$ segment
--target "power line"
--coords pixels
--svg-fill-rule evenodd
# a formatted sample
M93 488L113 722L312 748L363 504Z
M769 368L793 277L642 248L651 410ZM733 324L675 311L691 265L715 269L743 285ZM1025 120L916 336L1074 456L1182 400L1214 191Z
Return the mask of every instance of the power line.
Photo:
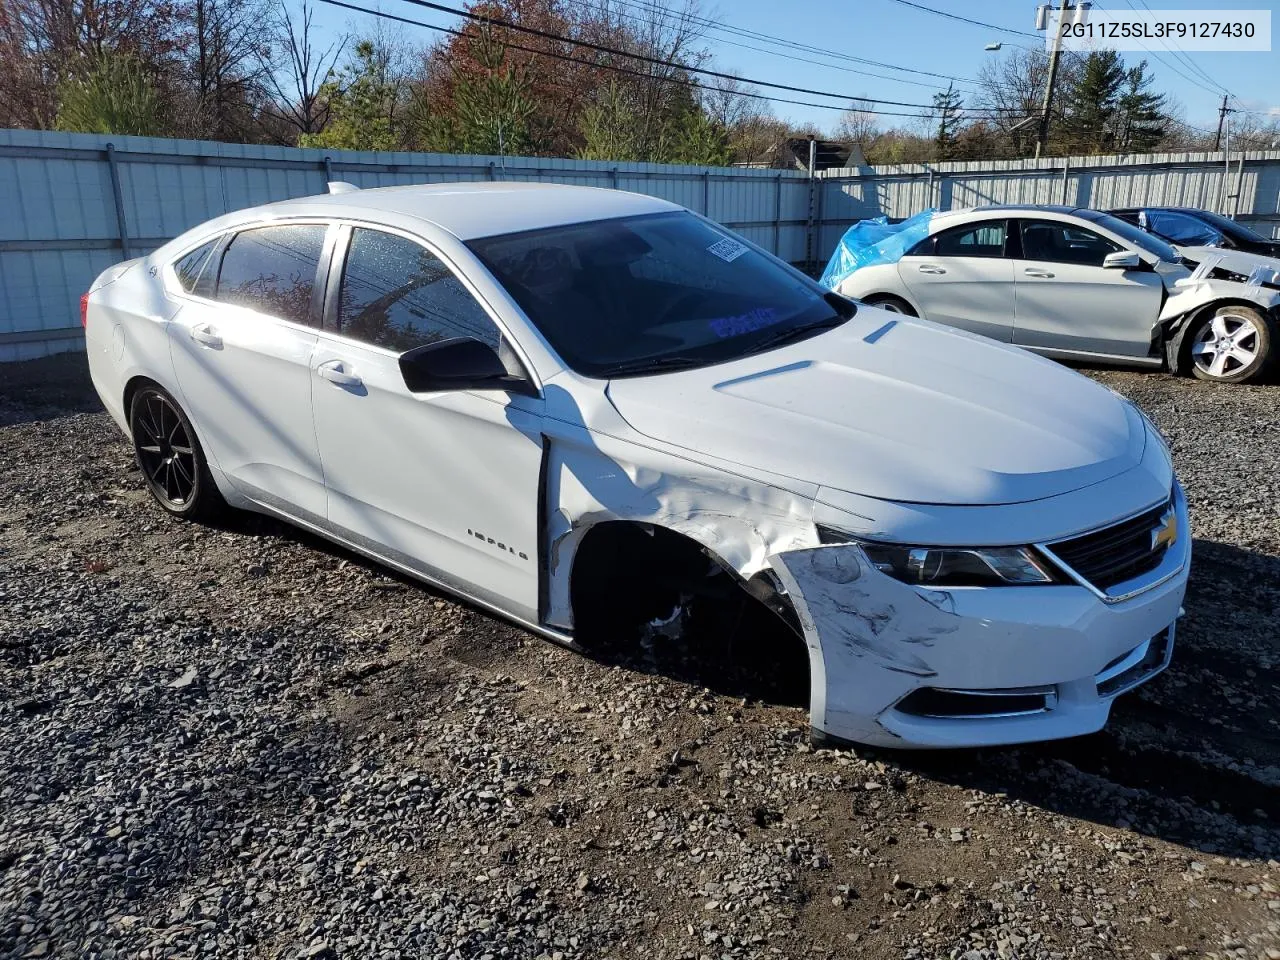
M1185 51L1178 51L1169 45L1168 41L1161 39L1159 43L1176 59L1180 55L1184 63L1199 74L1200 78L1190 76L1177 67L1175 63L1167 61L1157 52L1146 44L1139 41L1139 45L1152 54L1158 61L1172 69L1185 79L1194 84L1199 85L1202 81L1207 82L1219 91L1230 94L1229 90L1217 82L1197 64L1189 58ZM1136 12L1142 13L1132 0L1125 0L1126 4ZM1144 0L1139 0L1148 13L1154 13ZM1101 4L1095 4L1102 10Z
M795 62L807 63L834 70L937 90L939 84L889 75L828 62L725 38L721 36L713 39L716 43L764 53L768 55ZM709 30L734 36L748 36L754 38L753 32L740 30L727 25L720 25L703 18L689 17L690 21ZM852 62L861 62L902 70L907 69L834 52L819 51L816 47L812 52L829 57L836 57ZM662 9L622 0L615 0L619 6L634 10L658 12ZM910 71L977 87L976 81L919 71ZM761 39L779 46L791 47L791 42L762 37ZM569 0L577 5L587 8L596 7L590 0ZM641 22L635 15L621 14L633 22ZM808 48L800 46L798 48L810 52Z
M973 80L861 57L838 51L802 43L728 24L724 24L708 18L684 14L676 14L711 30L757 40L780 46L828 57L939 79L943 79L960 83L975 84ZM671 13L665 7L647 0L616 0L619 5L652 13Z
M404 0L417 6L459 16L472 21L499 27L615 56L621 56L655 65L675 68L685 72L790 92L834 98L847 102L856 101L929 110L933 109L932 105L875 98L843 93L839 93L758 80L685 64L576 39L550 32L426 0Z
M685 78L661 77L624 67L571 57L567 55L508 42L504 45L511 49L558 60L653 81L678 83L698 89L718 92L717 88ZM464 38L468 36L464 31L440 26L345 2L341 0L320 0L320 2L352 11ZM773 102L805 106L844 112L847 108L843 105L790 99L743 91L735 91L734 95ZM922 114L859 108L858 112L884 116L919 118ZM990 117L965 111L976 119L994 119ZM932 112L931 105L923 108Z
M973 19L930 7L908 0L893 0L893 2L925 12L953 20L1009 34L1040 40L1042 38L1037 34L1005 27Z

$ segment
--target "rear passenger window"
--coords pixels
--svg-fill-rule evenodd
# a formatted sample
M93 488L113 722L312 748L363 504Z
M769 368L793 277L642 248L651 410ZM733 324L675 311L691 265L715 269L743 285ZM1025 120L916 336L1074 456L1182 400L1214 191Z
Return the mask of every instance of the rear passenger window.
M183 290L194 295L212 298L216 282L217 268L211 262L213 254L220 244L221 236L206 243L182 257L174 265L175 272Z
M968 225L945 231L937 235L933 254L939 256L998 257L1003 257L1006 234L1006 221L1001 220Z
M217 288L217 300L246 307L269 315L303 324L310 324L310 304L326 228L321 224L271 226L245 231L236 235L223 255Z
M460 337L475 338L498 350L502 337L490 317L450 269L440 260L417 242L392 234L361 228L353 229L342 277L337 319L339 332L362 342L400 352L433 342Z

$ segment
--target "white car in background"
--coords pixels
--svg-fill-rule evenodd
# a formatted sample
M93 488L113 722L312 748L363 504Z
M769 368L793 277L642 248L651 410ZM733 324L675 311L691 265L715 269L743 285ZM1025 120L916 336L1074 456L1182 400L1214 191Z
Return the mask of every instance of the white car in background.
M929 221L928 234L895 262L863 266L842 280L837 291L851 298L977 333L1057 359L1097 361L1191 372L1198 378L1233 383L1262 381L1272 372L1280 290L1192 274L1172 246L1133 225L1098 211L1055 206L988 206L937 214Z
M623 192L538 185L458 184L341 192L244 210L198 226L147 257L106 270L83 300L92 380L109 412L132 440L146 483L160 506L178 517L202 519L229 505L275 515L574 647L661 636L693 643L724 603L778 615L807 645L813 730L817 739L912 747L1000 744L1086 734L1104 725L1114 697L1157 674L1170 660L1192 549L1184 499L1162 437L1130 402L1064 367L982 338L851 303L710 221L667 202Z

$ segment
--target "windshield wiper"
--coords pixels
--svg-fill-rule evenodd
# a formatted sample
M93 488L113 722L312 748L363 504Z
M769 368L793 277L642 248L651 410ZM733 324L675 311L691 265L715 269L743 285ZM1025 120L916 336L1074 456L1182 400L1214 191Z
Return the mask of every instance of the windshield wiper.
M849 317L834 315L824 320L778 332L768 337L763 338L752 345L750 353L758 353L808 338L822 331L835 328L842 325L848 321Z
M662 370L670 371L676 369L685 369L710 363L706 358L693 357L681 355L667 355L638 359L619 364L609 369L605 375L608 378L633 375Z

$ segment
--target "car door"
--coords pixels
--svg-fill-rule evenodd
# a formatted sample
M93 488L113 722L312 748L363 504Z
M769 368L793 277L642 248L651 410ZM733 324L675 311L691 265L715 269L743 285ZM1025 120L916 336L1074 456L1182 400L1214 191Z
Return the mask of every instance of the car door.
M1004 342L1012 341L1014 316L1014 278L1012 261L1006 257L1007 221L1001 218L973 222L941 231L927 238L900 259L898 266L900 276L928 320L964 329Z
M327 230L323 223L288 223L245 229L214 243L206 253L196 250L176 263L181 305L171 329L171 352L178 387L207 453L242 494L299 516L323 517L325 492L311 409L311 357L317 342L319 311L316 279Z
M501 351L511 350L493 317L458 274L421 240L394 231L344 226L331 272L324 325L312 363L316 437L325 467L328 521L337 533L370 550L454 589L535 623L538 618L539 477L542 459L541 399L498 390L413 393L407 389L398 363L401 354L418 346L457 337L475 338Z
M1150 269L1115 269L1102 267L1107 254L1126 250L1118 243L1076 222L1030 218L1019 221L1021 256L1014 260L1016 313L1014 344L1062 352L1141 358L1149 355L1153 331L1164 299L1164 286L1159 274Z

